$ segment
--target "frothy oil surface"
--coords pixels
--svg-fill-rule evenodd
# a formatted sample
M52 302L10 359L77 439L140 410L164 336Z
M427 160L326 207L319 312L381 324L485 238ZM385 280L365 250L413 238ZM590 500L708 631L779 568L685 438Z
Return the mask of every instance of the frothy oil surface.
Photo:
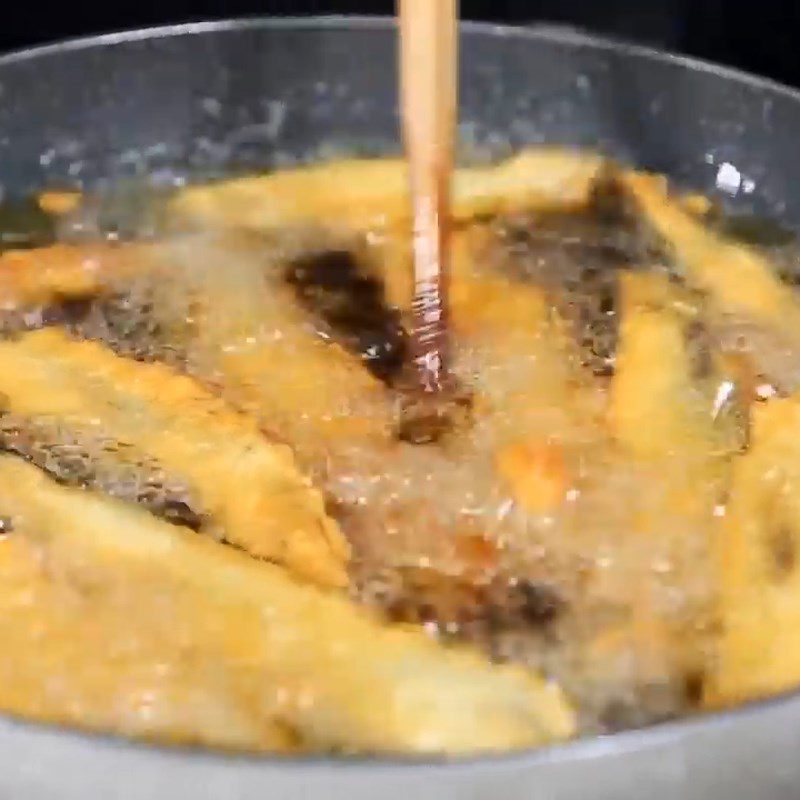
M700 709L706 684L716 668L722 631L718 539L729 508L733 466L747 450L751 407L792 391L797 381L800 347L741 314L720 314L706 292L698 291L671 246L609 193L578 209L527 212L516 208L460 220L454 234L450 300L453 374L465 399L444 435L425 445L404 442L397 429L407 389L405 335L410 319L407 230L383 220L364 229L349 219L312 219L295 203L290 224L260 230L254 213L239 230L226 213L215 222L213 203L204 205L202 231L181 223L160 227L147 215L146 235L93 256L91 241L79 244L101 264L101 290L73 313L53 317L76 337L101 340L126 358L162 362L190 375L256 421L267 437L288 444L319 490L352 548L348 591L355 602L375 609L387 619L420 625L441 642L471 641L496 662L512 661L540 671L563 687L578 710L581 732L594 733L647 724ZM799 262L795 243L747 242L772 262L781 285L791 286ZM702 224L726 237L736 233L703 205ZM97 236L98 205L82 207L79 225ZM127 253L135 270L104 268ZM61 238L76 240L68 222L62 222ZM137 238L135 220L122 226L129 238Z

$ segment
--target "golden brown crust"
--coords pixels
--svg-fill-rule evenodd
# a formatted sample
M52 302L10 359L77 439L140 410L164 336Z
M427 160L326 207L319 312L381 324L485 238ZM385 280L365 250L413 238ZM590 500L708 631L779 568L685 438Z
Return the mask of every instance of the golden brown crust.
M0 342L0 373L18 376L5 387L6 409L23 416L48 418L76 431L129 443L187 482L221 536L252 554L277 561L322 584L345 585L348 546L336 523L326 515L322 497L296 469L290 448L268 441L251 419L231 409L192 380L158 364L145 364L120 358L96 342L74 342L59 330L48 329L25 334L13 341Z
M725 517L720 520L715 543L717 578L720 583L719 609L721 637L704 699L708 706L717 707L765 697L795 687L800 679L800 571L797 557L800 543L800 400L794 398L774 399L756 409L750 451L735 463L729 503Z
M732 243L711 231L699 220L683 209L680 202L669 197L665 180L659 176L630 172L622 173L620 180L638 212L669 246L688 284L708 293L713 309L722 314L740 314L771 325L780 325L796 331L800 322L800 306L791 289L782 284L768 260L752 248Z
M615 437L630 454L642 457L694 456L698 462L710 455L734 451L742 445L745 436L746 408L738 418L728 407L740 402L733 376L724 372L724 363L712 342L705 340L697 302L659 273L635 272L622 276L621 331L616 370L611 387L610 424Z
M140 509L54 484L35 468L9 457L0 457L0 504L13 510L14 534L38 546L51 572L65 571L100 603L111 603L102 624L86 626L77 641L110 636L98 646L117 655L118 665L96 670L104 680L94 696L83 687L81 695L93 709L105 692L110 702L125 696L125 681L133 679L138 690L148 685L137 677L153 655L147 634L143 645L120 651L114 648L125 641L126 615L139 592L149 591L178 611L174 631L191 659L221 658L219 668L235 682L229 688L214 686L221 709L230 709L249 695L246 722L239 720L233 746L266 746L271 738L259 738L252 723L261 719L267 731L285 726L307 746L377 752L466 752L522 748L569 736L574 730L573 715L558 689L519 668L492 666L469 650L447 650L416 628L384 626L342 597L296 582L282 568L259 562L190 531L155 520ZM0 685L0 702L28 712L40 702L38 716L88 723L69 707L69 696L41 688L56 685L63 671L77 665L69 637L58 637L42 648L24 648L27 665L14 658L17 669L31 677L5 694ZM125 729L139 734L144 711L128 715L112 702L108 713L88 722L103 725L131 720ZM45 631L59 618L67 625L84 624L72 614L62 616L46 601L30 614ZM158 605L148 601L144 607L149 616ZM63 661L58 648L66 648L70 657Z
M37 198L37 203L40 209L46 213L58 216L67 214L75 210L80 204L82 197L81 193L76 191L44 191L39 194Z
M257 231L261 232L292 225L320 224L362 231L385 229L409 221L410 209L405 161L387 159L369 160L345 160L204 186L191 187L176 196L169 210L176 219L195 226ZM496 166L458 169L453 178L453 216L459 221L521 209L566 209L584 206L589 200L592 186L604 163L598 155L557 148L540 148L526 151Z
M296 753L300 743L286 726L254 709L251 696L254 679L234 659L225 640L244 635L245 626L232 619L226 608L203 594L160 579L157 571L142 569L129 562L103 564L79 547L70 551L43 543L41 530L33 530L19 519L12 534L0 541L0 633L4 646L0 654L0 707L3 712L37 720L174 744L192 744L228 749ZM7 512L14 497L0 488ZM16 506L23 514L24 503ZM36 501L36 492L27 501Z
M10 250L0 254L0 310L6 311L45 306L61 301L91 297L113 282L132 277L146 268L155 252L151 246L134 244L110 245L93 243L84 245L56 244L48 247L23 250Z

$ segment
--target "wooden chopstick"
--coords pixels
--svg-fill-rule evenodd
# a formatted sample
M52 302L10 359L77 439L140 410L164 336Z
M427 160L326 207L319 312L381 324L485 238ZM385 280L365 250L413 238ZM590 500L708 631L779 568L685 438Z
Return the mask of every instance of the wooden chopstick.
M440 393L447 385L447 290L449 205L457 100L457 28L458 0L399 0L402 120L404 140L409 167L412 200L414 280L413 327L410 344L421 388L426 393Z

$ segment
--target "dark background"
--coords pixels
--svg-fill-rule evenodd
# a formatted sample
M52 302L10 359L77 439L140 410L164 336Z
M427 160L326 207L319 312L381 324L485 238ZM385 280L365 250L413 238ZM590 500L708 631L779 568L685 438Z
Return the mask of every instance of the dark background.
M763 74L800 86L800 0L627 0L462 0L462 17L517 23L548 21L570 24L699 56ZM8 50L67 37L142 26L214 18L279 14L338 13L384 14L392 11L394 0L261 0L255 3L241 0L153 0L134 3L114 2L88 6L65 3L45 12L39 4L14 4L6 12L0 31L0 49Z

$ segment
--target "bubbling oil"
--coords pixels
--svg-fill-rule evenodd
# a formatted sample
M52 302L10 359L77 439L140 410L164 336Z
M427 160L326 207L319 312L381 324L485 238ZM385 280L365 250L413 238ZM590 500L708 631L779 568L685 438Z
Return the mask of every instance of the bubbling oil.
M353 548L349 594L389 618L423 625L435 638L476 643L494 660L519 662L541 671L565 687L580 713L581 729L588 733L637 726L695 711L715 642L715 579L709 540L726 503L727 460L707 451L673 451L651 459L635 458L617 441L608 419L619 349L621 276L647 270L679 282L665 254L632 218L605 203L574 214L508 215L473 223L457 235L483 242L466 255L457 278L466 301L454 310L452 370L471 398L463 417L432 444L416 445L396 436L410 309L389 305L381 244L370 238L320 226L258 236L219 231L187 232L154 225L154 215L95 204L61 225L62 241L104 236L148 242L151 265L133 278L111 279L102 296L66 313L35 316L32 324L64 323L77 338L100 339L128 358L163 361L196 377L243 411L256 416L264 432L289 443L321 489ZM787 280L800 273L800 253L793 241L769 245ZM747 352L751 333L731 324L728 336L703 347ZM778 372L788 373L784 352L774 353ZM108 228L111 210L123 218Z

